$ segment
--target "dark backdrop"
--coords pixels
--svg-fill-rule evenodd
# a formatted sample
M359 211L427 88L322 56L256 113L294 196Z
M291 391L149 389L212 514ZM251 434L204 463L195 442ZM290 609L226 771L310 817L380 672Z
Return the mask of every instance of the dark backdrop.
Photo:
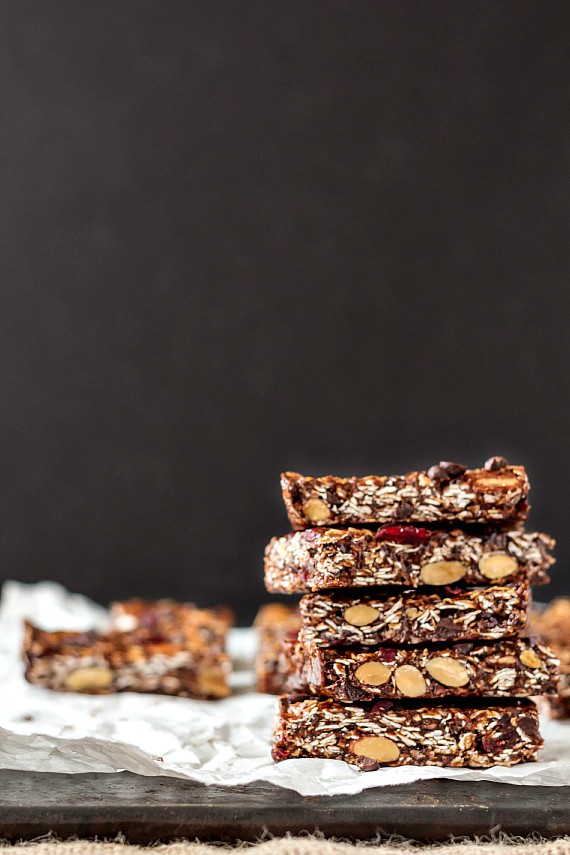
M446 458L477 465L493 452L527 464L534 486L533 524L559 537L559 565L551 592L570 592L567 580L568 429L569 3L563 2L425 2L107 0L5 0L0 7L1 175L0 334L1 576L31 581L50 577L97 598L164 595L234 603L246 621L262 599L261 550L270 536L288 529L278 490L279 470L290 467L313 474L403 471Z

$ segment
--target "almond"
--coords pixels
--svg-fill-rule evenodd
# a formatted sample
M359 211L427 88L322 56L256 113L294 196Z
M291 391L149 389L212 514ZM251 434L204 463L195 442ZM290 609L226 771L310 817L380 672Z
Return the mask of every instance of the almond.
M380 613L376 608L363 603L348 607L344 612L344 618L347 623L354 626L365 626L373 623L379 617Z
M64 685L67 690L78 692L103 689L110 687L112 683L113 677L111 670L103 666L93 666L91 667L81 667L69 673L64 680Z
M510 474L500 475L494 473L487 475L481 475L473 481L473 488L480 491L505 490L518 486L519 482L517 477Z
M424 694L427 690L427 686L424 678L419 669L411 665L403 665L396 669L395 674L395 678L396 686L402 694L408 697L418 697Z
M397 744L391 739L381 736L363 737L352 744L352 750L355 755L369 758L375 760L380 763L389 763L394 762L400 757L400 750Z
M440 561L433 561L422 566L420 575L421 581L428 585L436 585L436 586L453 584L463 578L467 571L467 567L460 562L451 560L444 560Z
M323 522L330 518L331 514L331 511L323 500L317 497L314 497L307 500L303 505L303 512L309 521L316 524Z
M466 685L469 681L469 675L466 669L460 662L447 656L441 656L430 659L426 665L426 669L431 676L440 683L445 686L452 687L460 687Z
M503 552L497 552L483 555L478 564L480 572L488 579L502 579L516 572L518 568L518 562L514 557Z
M528 648L521 652L520 657L521 662L527 667L534 669L541 667L541 660L533 650Z
M382 663L374 660L365 663L359 666L354 673L355 678L360 682L367 685L376 686L383 685L390 679L391 673L389 669Z

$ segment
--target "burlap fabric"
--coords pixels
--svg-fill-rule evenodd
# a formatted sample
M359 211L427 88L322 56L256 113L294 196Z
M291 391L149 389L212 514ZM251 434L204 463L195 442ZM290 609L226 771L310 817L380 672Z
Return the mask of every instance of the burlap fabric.
M547 841L537 839L529 840L504 837L497 841L477 842L469 841L423 846L418 844L401 842L396 844L371 842L351 843L309 836L276 838L253 844L239 844L233 847L187 841L148 847L139 847L120 842L105 843L77 840L61 842L46 840L15 845L0 845L0 855L16 855L17 851L27 850L23 855L143 855L214 855L218 852L232 850L249 851L254 855L354 855L356 849L365 848L368 853L380 852L384 855L455 855L570 855L570 837Z

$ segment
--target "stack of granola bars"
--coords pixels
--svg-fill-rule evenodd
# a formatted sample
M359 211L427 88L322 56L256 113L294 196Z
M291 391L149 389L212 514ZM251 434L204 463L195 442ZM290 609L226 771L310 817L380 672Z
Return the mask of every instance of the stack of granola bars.
M545 584L553 559L548 553L555 543L545 534L524 531L529 483L523 466L510 466L503 457L491 457L480 470L444 461L426 471L401 476L349 478L312 478L289 472L282 475L282 490L293 532L286 537L274 538L266 549L265 576L269 592L304 593L300 606L302 626L290 656L293 683L303 693L281 697L273 758L308 757L343 759L367 771L383 765L431 765L485 767L532 761L541 745L537 709L530 696L556 693L558 661L544 644L528 637L526 626L531 584Z

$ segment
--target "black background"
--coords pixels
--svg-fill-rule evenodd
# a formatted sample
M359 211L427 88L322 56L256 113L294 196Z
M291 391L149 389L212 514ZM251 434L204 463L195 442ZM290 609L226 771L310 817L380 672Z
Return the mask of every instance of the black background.
M1 576L31 581L52 577L101 601L132 595L190 597L204 605L223 600L234 604L245 622L263 598L261 554L268 537L288 530L278 491L278 473L287 467L314 474L406 471L445 458L477 465L493 452L527 465L534 487L532 525L557 535L559 562L551 592L570 592L566 578L568 473L569 75L569 2L404 2L96 0L9 1L0 6L1 195L0 426Z

